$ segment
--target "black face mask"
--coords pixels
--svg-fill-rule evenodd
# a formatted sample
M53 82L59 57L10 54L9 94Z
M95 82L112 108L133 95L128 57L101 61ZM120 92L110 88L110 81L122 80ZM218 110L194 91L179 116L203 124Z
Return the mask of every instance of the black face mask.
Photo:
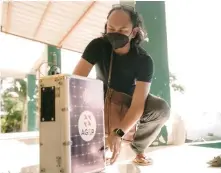
M107 40L111 43L112 47L114 50L120 48L124 47L129 41L129 37L123 34L119 33L107 33L105 36Z

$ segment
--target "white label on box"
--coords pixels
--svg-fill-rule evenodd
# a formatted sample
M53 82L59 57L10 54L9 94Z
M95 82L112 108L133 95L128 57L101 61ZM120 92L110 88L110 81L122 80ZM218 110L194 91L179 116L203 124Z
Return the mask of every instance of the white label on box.
M83 111L85 112L82 112L79 118L78 125L78 127L79 133L82 139L87 142L91 141L94 137L96 133L96 120L92 112L88 111Z

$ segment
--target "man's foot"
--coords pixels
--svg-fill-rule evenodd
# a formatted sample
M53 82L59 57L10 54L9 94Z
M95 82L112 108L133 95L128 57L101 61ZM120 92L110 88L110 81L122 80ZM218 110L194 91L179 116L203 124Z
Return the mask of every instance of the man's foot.
M149 158L143 154L138 154L134 160L133 161L134 163L141 166L145 166L152 165L153 162L151 158Z

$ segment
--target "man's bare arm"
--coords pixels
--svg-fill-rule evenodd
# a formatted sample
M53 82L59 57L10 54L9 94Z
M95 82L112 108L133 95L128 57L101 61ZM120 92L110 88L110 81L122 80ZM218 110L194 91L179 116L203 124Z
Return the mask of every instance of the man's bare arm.
M90 72L93 67L93 65L89 63L89 62L82 58L81 58L77 65L76 66L73 72L74 75L78 75L81 76L86 77L88 76Z
M126 133L131 129L141 117L144 111L145 106L145 102L149 93L150 88L151 84L152 83L146 82L137 81L137 82L133 96L131 105L128 111L125 116L125 117L121 123L120 128Z

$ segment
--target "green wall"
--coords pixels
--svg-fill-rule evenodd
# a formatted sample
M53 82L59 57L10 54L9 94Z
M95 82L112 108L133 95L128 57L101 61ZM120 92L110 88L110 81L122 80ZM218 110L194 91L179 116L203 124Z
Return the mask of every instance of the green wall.
M170 98L169 75L168 58L167 45L167 35L166 28L165 5L165 1L136 1L135 10L142 15L144 22L146 28L148 33L149 41L148 43L146 42L142 45L145 50L150 54L154 61L155 67L155 72L151 88L151 93L164 99L170 104ZM161 130L159 135L155 141L156 145L166 145L168 141L168 135L167 128L165 125ZM164 141L159 141L161 137Z
M155 65L155 73L154 78L152 83L151 92L153 94L159 96L164 99L170 104L170 98L169 75L168 61L167 44L167 35L166 28L165 9L165 5L164 1L137 1L135 7L137 12L139 12L142 16L144 20L145 26L147 30L149 39L149 43L145 42L143 45L144 49L151 55L154 61Z

